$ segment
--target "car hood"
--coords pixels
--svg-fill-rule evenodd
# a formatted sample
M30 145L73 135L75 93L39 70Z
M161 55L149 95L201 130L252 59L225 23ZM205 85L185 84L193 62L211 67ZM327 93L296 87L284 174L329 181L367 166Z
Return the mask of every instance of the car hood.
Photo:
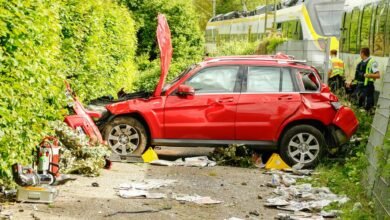
M158 18L158 24L156 33L157 37L158 45L160 50L161 72L160 79L153 93L154 98L155 97L160 96L167 76L172 56L172 54L171 33L166 19L164 15L159 13Z

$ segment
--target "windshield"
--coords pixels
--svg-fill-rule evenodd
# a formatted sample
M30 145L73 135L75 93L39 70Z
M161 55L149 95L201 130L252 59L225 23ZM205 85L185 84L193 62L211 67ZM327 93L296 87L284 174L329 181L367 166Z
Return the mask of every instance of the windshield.
M197 64L192 64L192 65L182 72L171 81L167 84L164 87L162 91L164 92L168 89L175 83L184 76L196 67L199 65Z

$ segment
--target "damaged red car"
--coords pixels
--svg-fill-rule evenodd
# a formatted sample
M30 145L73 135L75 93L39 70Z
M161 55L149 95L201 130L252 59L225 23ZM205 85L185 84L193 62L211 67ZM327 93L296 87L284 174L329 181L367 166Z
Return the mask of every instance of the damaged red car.
M254 148L278 151L284 161L291 165L301 163L308 167L314 166L329 147L337 147L347 142L357 129L358 121L351 109L340 104L337 97L331 93L328 86L322 83L317 70L303 62L282 54L258 56L235 56L208 58L202 62L191 66L170 83L164 83L167 74L172 53L169 28L164 18L160 15L157 36L161 54L161 77L154 93L137 93L129 96L127 100L119 101L106 105L107 110L98 122L102 135L114 153L121 155L142 154L148 146L162 145L167 146L226 146L232 144L242 144Z

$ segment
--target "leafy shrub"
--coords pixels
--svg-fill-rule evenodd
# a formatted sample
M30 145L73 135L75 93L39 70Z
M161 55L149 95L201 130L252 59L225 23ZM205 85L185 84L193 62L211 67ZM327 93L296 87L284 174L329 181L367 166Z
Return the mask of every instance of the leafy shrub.
M45 135L51 132L47 121L61 120L66 113L63 107L65 103L63 80L71 76L72 85L77 93L84 99L89 99L89 93L95 96L116 90L123 84L130 85L134 68L133 60L136 46L134 23L127 9L105 0L87 1L34 0L30 1L0 0L0 139L0 185L8 182L11 177L10 165L16 162L28 165L31 150Z
M123 86L130 89L136 69L133 61L136 47L135 24L126 8L118 5L110 1L101 0L95 1L87 1L69 0L61 8L60 14L62 30L62 36L61 54L64 60L65 66L64 71L67 77L70 77L76 91L82 99L92 99L108 93L114 93Z
M253 152L254 151L245 146L241 145L237 145L233 144L234 145L230 145L227 147L222 147L216 148L214 152L210 156L220 165L227 165L241 167L253 167L254 165L251 156L250 156Z

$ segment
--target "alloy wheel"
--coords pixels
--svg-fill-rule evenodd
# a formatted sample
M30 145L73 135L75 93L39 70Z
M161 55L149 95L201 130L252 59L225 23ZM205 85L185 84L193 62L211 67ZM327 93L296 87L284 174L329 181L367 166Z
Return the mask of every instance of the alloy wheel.
M288 146L288 152L290 156L295 162L299 163L304 164L312 162L316 159L319 154L320 150L319 142L315 136L309 133L298 133L291 138L289 143Z
M121 155L126 155L130 154L135 150L136 150L139 145L140 141L140 136L138 130L133 127L129 125L125 124L119 124L112 128L110 132L107 140L109 145L114 152Z

